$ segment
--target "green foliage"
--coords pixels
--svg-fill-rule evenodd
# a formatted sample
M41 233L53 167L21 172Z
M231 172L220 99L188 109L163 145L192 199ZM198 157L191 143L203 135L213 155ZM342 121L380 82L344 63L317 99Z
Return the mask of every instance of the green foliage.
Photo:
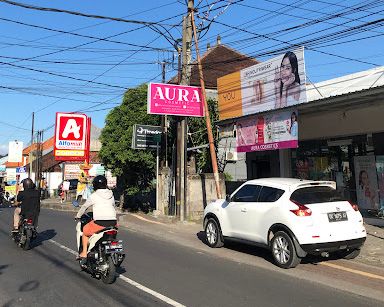
M155 152L150 150L135 150L131 148L132 142L132 132L134 124L160 125L160 117L147 114L147 85L143 84L133 89L128 89L124 96L122 104L114 109L107 115L105 127L103 128L100 139L102 146L99 154L101 159L105 166L121 179L128 195L133 195L139 192L148 191L151 186L151 181L155 175L155 169L156 165Z
M205 117L200 118L198 117L192 117L188 119L188 126L190 135L188 138L188 147L193 147L208 144L208 136L206 126L206 122ZM198 172L209 173L213 171L212 169L210 153L208 148L202 148L196 155L196 161ZM214 139L215 148L217 154L217 147L219 140L217 130L215 124L219 120L218 106L217 101L212 99L208 99L208 105Z

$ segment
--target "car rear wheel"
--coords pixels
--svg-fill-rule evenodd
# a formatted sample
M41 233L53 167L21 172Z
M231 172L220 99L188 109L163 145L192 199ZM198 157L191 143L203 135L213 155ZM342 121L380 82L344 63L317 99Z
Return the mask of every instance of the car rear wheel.
M207 222L205 227L205 231L207 243L210 247L215 248L223 247L224 243L220 227L219 227L218 223L215 219L211 218L209 218Z
M289 235L283 231L277 231L274 235L271 241L271 249L273 258L277 266L281 267L286 269L296 267L300 263L301 259L297 255L295 247L293 242Z

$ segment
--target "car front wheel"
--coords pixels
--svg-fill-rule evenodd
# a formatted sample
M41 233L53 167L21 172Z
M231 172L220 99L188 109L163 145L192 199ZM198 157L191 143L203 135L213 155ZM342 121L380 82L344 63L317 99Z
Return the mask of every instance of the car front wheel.
M274 236L271 241L271 249L273 258L277 266L281 267L286 269L296 267L300 263L301 259L297 255L295 247L293 242L289 235L283 231L279 231L274 234Z
M207 222L205 227L205 231L207 243L210 247L215 248L221 247L225 244L224 243L220 227L219 228L218 222L214 219L213 218L209 218Z

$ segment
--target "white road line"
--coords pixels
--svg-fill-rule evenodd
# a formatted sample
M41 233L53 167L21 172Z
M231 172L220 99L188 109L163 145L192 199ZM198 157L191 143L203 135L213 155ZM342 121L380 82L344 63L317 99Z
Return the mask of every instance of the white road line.
M172 306L179 307L185 307L185 305L179 303L170 298L167 297L151 289L146 287L123 275L118 275L118 279L119 278L125 282L143 291L155 297ZM70 253L74 255L77 255L78 253L71 249L51 239L50 238L49 242Z

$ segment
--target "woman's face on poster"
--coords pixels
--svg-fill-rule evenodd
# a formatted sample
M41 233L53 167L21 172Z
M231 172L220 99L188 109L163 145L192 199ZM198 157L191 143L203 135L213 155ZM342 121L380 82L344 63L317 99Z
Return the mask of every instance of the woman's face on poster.
M281 73L281 79L283 83L287 82L290 77L293 73L292 67L288 57L284 58L281 64L280 75Z
M364 186L368 186L369 184L369 178L367 172L363 171L365 172L362 172L361 179L363 187Z

